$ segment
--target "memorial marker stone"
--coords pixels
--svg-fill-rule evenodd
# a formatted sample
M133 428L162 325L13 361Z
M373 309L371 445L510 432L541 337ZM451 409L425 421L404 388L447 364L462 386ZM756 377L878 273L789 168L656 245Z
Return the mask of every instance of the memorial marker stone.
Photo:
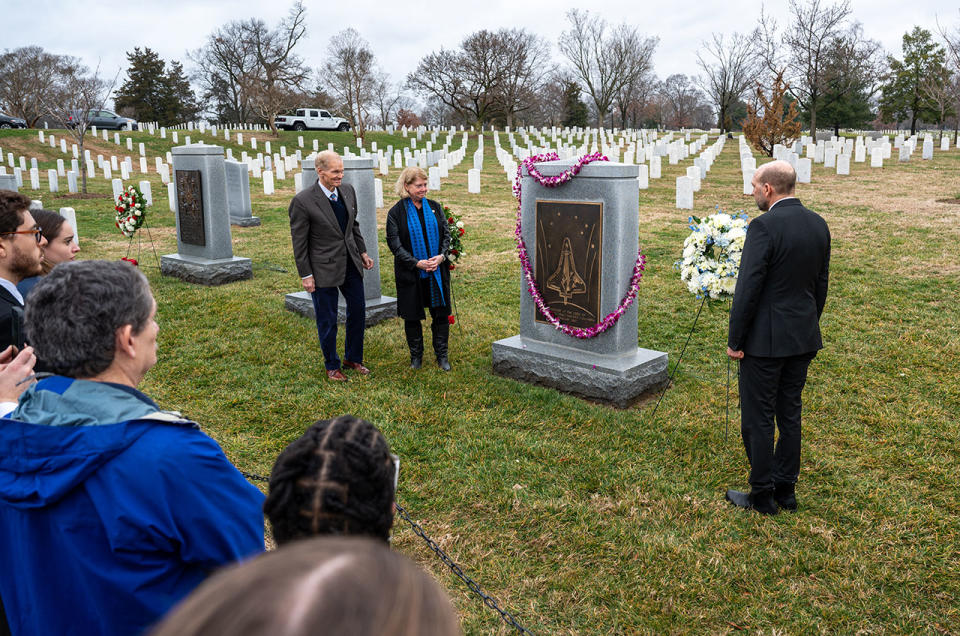
M584 167L577 177L560 188L544 188L524 170L521 183L523 206L521 212L524 238L540 291L547 305L565 324L591 326L616 309L628 287L637 253L639 219L637 193L638 166L598 161ZM594 338L578 339L558 331L540 316L524 280L521 285L520 334L492 343L493 372L625 408L642 394L665 383L667 375L667 354L638 348L638 306L632 303L614 326ZM543 176L554 176L573 165L569 159L537 164Z
M202 144L195 144L173 148L174 191L170 196L176 215L178 253L161 256L161 272L165 275L178 277L189 282L207 285L218 285L253 277L251 259L233 256L228 209L223 147Z

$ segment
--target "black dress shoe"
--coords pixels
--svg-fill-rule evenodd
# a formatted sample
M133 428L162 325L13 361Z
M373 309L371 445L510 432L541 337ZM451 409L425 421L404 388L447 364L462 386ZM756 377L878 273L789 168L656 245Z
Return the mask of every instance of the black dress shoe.
M725 499L737 507L749 510L754 510L761 514L772 515L777 514L778 510L776 502L774 501L772 492L764 491L757 493L748 493L731 489L726 491Z
M411 355L411 360L410 367L413 369L420 369L422 365L422 356L415 356Z
M779 507L791 512L796 512L798 506L795 494L795 484L775 484L774 497L775 501Z
M447 372L451 371L452 368L446 356L442 356L437 358L437 363L441 370Z

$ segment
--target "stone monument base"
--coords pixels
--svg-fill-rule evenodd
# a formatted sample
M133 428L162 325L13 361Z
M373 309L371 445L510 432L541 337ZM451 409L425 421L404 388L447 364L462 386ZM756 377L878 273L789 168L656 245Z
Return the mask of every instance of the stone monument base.
M214 286L253 278L252 263L250 259L236 256L226 259L211 259L182 255L178 253L161 256L161 274L168 276L173 276L192 283Z
M584 398L610 404L619 408L626 408L644 394L661 388L668 379L668 357L666 353L639 348L630 353L615 355L603 355L529 339L517 335L494 342L492 346L493 371L499 375L530 383L549 387Z
M255 216L251 216L249 217L230 217L230 224L236 226L245 227L260 226L261 222L260 218Z
M397 316L396 297L382 296L378 298L369 298L365 299L366 315L365 323L367 327L374 325L380 322ZM311 294L305 291L293 293L285 295L285 307L290 311L315 320L315 314ZM344 324L346 319L346 308L344 300L341 295L338 307L338 322Z

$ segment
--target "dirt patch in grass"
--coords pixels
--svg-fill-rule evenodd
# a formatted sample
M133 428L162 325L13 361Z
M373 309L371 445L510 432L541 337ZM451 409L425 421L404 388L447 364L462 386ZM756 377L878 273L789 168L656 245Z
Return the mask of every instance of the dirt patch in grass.
M936 202L941 203L957 205L960 205L960 197L955 198L949 198L937 199Z

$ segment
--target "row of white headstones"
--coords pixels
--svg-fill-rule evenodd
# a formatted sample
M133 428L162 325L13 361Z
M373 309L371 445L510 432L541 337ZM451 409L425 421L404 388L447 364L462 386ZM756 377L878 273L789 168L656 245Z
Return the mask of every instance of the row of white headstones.
M465 131L459 150L450 151L455 130L447 129L447 137L441 149L432 149L442 129L416 130L416 138L410 140L409 146L394 150L392 144L381 150L374 141L369 152L363 145L363 139L357 139L356 150L349 146L344 146L342 155L347 158L373 158L381 176L388 175L391 167L415 165L430 171L429 188L437 191L440 187L440 179L449 177L449 170L462 162L468 137ZM287 172L294 171L294 192L301 190L301 176L297 168L303 159L301 149L288 156L286 146L281 146L278 153L272 153L271 142L266 140L263 151L254 156L243 150L239 162L244 163L252 176L262 179L265 194L274 194L276 181L287 179ZM133 159L128 156L120 160L115 155L107 159L98 154L95 162L89 150L84 149L88 178L96 178L99 169L104 179L111 181L115 197L124 190L123 182L131 178L134 168ZM68 192L77 193L80 174L79 150L76 144L72 144L73 158L68 171L63 159L57 159L57 168L48 170L47 179L49 192L60 191L59 177L67 177ZM18 187L25 187L24 173L29 174L30 189L40 190L40 174L36 158L29 158L31 168L27 170L27 157L20 156L18 166L12 153L7 153L7 161L13 171ZM173 154L168 151L164 157L155 156L155 171L167 187L171 187L170 170ZM140 154L139 167L141 174L149 173L145 144L141 142L138 148ZM57 148L56 137L41 130L37 133L40 144L49 143L51 148ZM431 132L424 148L417 149L417 143L425 132ZM161 138L167 139L167 128L151 129L147 131L152 135L158 132ZM92 126L90 135L102 134L104 140L110 141L106 130L98 131ZM234 138L238 144L244 144L244 133L235 131ZM177 130L171 130L170 136L174 144L180 144ZM259 148L256 137L247 137L252 150ZM59 144L61 152L67 154L67 141L61 137ZM226 160L235 161L232 148L226 148ZM121 146L121 133L114 133L114 144ZM224 139L230 141L231 129L222 129ZM133 139L126 137L127 149L133 151ZM192 144L191 135L185 135L184 145ZM313 139L313 154L319 150L318 141ZM217 130L212 128L199 131L217 135ZM304 137L298 136L298 146L304 147ZM6 174L6 166L0 165L0 174ZM326 149L336 150L331 142ZM378 202L382 198L382 182ZM119 178L114 178L114 173L119 173ZM0 147L0 159L4 153Z
M908 137L897 135L891 145L889 136L845 138L834 137L830 140L819 140L815 142L809 136L803 136L789 148L781 144L776 144L773 149L773 159L788 161L795 168L798 183L811 183L813 164L822 164L824 168L833 168L838 175L850 175L851 160L855 163L864 163L869 153L871 168L882 168L884 159L891 159L893 148L897 148L899 161L908 162L921 141L918 134ZM740 135L740 155L744 194L751 194L753 189L751 184L757 165L751 149L744 137ZM934 156L934 143L932 134L926 133L923 138L921 155L923 160L932 160ZM950 150L950 137L943 135L940 141L940 151ZM802 151L806 156L801 157Z

